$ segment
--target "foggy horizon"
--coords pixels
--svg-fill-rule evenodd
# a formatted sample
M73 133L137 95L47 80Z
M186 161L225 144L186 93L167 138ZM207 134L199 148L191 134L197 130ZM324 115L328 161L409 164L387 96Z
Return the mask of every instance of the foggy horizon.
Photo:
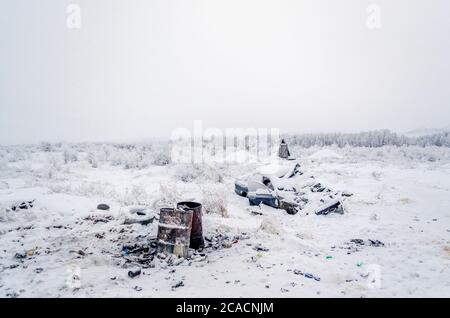
M419 0L373 1L273 1L266 0L222 1L135 1L132 5L124 1L75 1L80 7L80 28L70 29L67 25L69 1L50 0L35 2L21 0L0 2L0 35L3 41L0 53L0 144L27 144L43 142L138 142L159 138L169 138L174 129L180 127L191 129L195 120L202 120L205 128L279 128L281 133L345 133L387 129L399 133L420 129L441 129L450 127L450 91L447 87L450 80L450 45L448 40L450 3L444 0L428 1ZM379 3L381 24L376 30L367 27L368 4Z

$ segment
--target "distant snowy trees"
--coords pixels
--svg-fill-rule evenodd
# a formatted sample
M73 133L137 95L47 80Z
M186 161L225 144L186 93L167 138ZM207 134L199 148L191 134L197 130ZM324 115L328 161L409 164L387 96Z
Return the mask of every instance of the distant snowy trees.
M346 146L363 147L380 147L389 145L396 146L429 146L450 147L450 132L444 132L431 135L415 137L410 137L392 132L388 130L376 130L374 131L356 133L330 133L308 134L292 134L284 136L287 142L291 145L297 145L306 148L314 146L330 146L334 145L341 148Z

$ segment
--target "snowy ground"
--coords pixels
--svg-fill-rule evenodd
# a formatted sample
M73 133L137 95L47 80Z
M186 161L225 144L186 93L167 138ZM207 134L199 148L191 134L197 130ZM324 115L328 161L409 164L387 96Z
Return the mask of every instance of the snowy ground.
M450 152L448 148L348 148L323 151L319 149L293 149L305 170L329 187L355 193L345 201L346 214L321 216L306 211L293 215L265 206L259 211L264 215L254 215L248 207L248 199L235 195L233 183L236 178L255 169L257 164L220 166L217 170L174 165L126 164L114 157L113 150L102 148L103 157L94 150L90 153L74 150L44 152L35 148L5 147L1 149L0 172L0 297L317 297L450 297ZM124 244L144 243L157 235L157 221L145 226L138 224L125 225L123 215L132 205L146 205L156 210L156 206L181 199L201 201L223 192L226 209L225 215L207 214L203 215L205 233L209 235L218 232L242 238L229 247L208 252L206 260L183 263L177 266L168 266L166 262L155 258L153 268L147 268L136 278L127 277L129 269L121 252ZM10 211L11 204L35 199L33 209ZM385 244L379 247L349 243L351 239L378 240ZM108 203L111 211L96 210L98 203ZM258 244L269 250L256 251ZM316 279L298 273L311 273ZM182 281L184 286L174 287Z

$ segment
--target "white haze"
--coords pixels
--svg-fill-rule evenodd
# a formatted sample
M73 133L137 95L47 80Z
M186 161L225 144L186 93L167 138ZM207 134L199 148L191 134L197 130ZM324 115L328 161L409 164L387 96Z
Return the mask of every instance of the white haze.
M0 8L0 144L27 143L43 141L102 141L143 140L155 137L168 137L175 127L192 127L194 120L201 119L206 127L273 127L292 132L346 132L386 128L396 131L406 131L418 128L437 128L449 126L450 114L450 66L449 21L450 2L446 0L375 0L371 1L353 0L270 0L144 0L125 1L111 0L80 0L82 23L80 31L66 28L66 6L73 1L47 0L1 0ZM382 29L372 31L366 27L367 5L373 2L381 6Z

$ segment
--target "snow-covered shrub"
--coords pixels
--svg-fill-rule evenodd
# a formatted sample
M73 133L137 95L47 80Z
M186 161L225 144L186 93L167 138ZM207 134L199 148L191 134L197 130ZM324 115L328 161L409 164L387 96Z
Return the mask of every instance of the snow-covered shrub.
M48 187L52 194L53 193L59 193L70 194L74 194L75 191L73 189L70 183L65 183L58 182L60 183L54 182L56 183L50 183L49 182ZM78 192L77 195L79 194Z
M0 170L6 170L8 166L8 162L7 153L3 151L0 151Z
M16 211L12 211L8 205L8 207L3 204L0 207L0 223L19 222L24 225L24 222L29 221L35 220L37 216L33 209L17 209ZM0 226L0 235L2 230Z
M46 152L52 152L53 150L52 144L48 142L41 142L40 147L41 151Z
M153 164L158 166L162 166L167 165L171 163L170 153L169 152L164 150L159 150L161 151L155 151L153 155L152 165Z
M148 167L150 160L144 148L127 148L119 147L112 152L110 156L110 161L112 165L117 166L122 166L126 169L143 169Z
M177 166L175 173L175 177L179 180L188 183L195 181L200 181L204 182L207 181L219 183L223 182L223 177L221 173L220 173L218 169L208 165L203 164L188 164L186 165L181 165Z
M110 160L110 157L113 152L114 152L115 148L112 146L107 144L103 144L98 152L97 157L99 161L101 161L106 162Z
M157 210L164 207L175 207L178 202L182 201L182 196L179 191L175 183L169 182L165 183L161 183L159 186L159 192L158 197L153 203L153 208Z
M97 155L94 151L90 150L92 151L88 152L87 157L88 162L91 166L93 168L98 168L98 162Z
M6 154L7 162L18 162L27 159L27 153L28 155L27 149L26 149L23 147L13 147L8 150Z
M217 214L223 217L228 217L228 212L227 207L228 203L227 196L227 189L222 185L211 184L206 186L202 187L202 192L203 196L202 203L204 212L208 214Z
M189 182L193 182L196 178L198 176L197 171L193 166L187 165L181 165L183 166L178 166L175 172L175 174L176 178L182 181L187 183Z
M0 222L7 222L11 220L10 213L8 213L9 211L5 208L0 207ZM1 235L1 231L0 233Z
M268 218L264 218L259 229L267 233L271 234L280 235L283 231L282 225L281 224L279 220L273 217L266 217Z
M61 172L63 163L61 157L56 154L49 154L47 158L47 161L42 171L43 172L43 176L50 179L54 178L58 172Z
M55 186L50 188L55 192L69 193L75 195L87 197L115 198L119 197L118 193L116 192L114 188L111 184L107 182L102 182L97 181L93 182L83 182L77 186L73 186L66 184L55 185Z
M147 205L150 203L151 199L144 186L140 185L132 185L131 188L126 188L125 192L121 197L119 200L124 204L127 205Z
M161 166L167 165L171 163L171 153L170 148L168 143L160 142L159 142L146 149L149 155L151 164Z
M134 151L130 152L129 156L129 160L125 167L127 169L144 169L148 167L149 165L149 159L144 149L140 148Z
M63 145L62 148L63 159L65 164L67 164L73 162L78 161L78 155L77 151L73 149L70 145Z

